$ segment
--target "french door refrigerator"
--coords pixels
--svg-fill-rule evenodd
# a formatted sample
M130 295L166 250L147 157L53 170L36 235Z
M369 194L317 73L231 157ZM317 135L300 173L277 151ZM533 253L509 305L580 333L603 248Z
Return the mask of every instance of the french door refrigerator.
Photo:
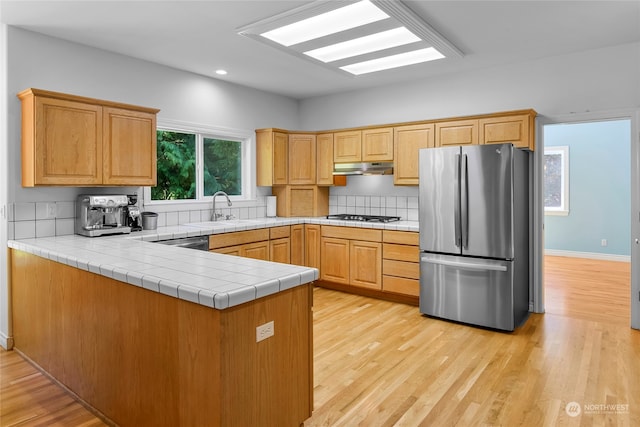
M511 144L498 144L420 149L419 196L420 258L420 312L427 315L495 329L512 331L527 318L529 303L529 210L528 153L516 148Z

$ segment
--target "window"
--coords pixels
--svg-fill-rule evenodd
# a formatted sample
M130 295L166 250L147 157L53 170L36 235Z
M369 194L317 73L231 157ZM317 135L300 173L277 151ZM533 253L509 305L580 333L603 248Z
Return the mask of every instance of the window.
M250 178L248 174L249 168L248 163L249 159L248 150L250 137L242 133L195 127L159 124L157 132L157 186L145 189L145 203L201 202L210 200L212 195L218 191L224 191L231 197L237 200L250 198L248 182Z
M569 150L568 146L555 146L553 147L545 147L544 154L544 203L546 215L569 215L569 160L568 156Z

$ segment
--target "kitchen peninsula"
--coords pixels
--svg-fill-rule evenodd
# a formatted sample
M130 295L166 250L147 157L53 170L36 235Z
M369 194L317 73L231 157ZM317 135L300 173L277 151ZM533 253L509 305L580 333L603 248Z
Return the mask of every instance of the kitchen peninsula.
M316 269L229 256L156 244L130 236L91 238L69 235L47 238L11 241L10 260L15 348L109 420L119 425L145 425L164 426L187 425L228 426L267 425L298 426L311 415L313 402L312 319L312 283L319 276ZM196 227L174 227L166 233L176 236L204 232ZM256 329L271 322L272 336ZM147 236L143 238L157 241L160 235Z

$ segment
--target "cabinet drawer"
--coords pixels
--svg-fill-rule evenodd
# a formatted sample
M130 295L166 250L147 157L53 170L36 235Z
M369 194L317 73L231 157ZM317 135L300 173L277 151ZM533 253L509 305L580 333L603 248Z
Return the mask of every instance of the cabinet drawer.
M420 275L420 264L416 262L410 262L393 260L383 259L383 274L385 275L408 278L413 279L419 279Z
M383 258L386 259L403 261L412 262L419 262L419 248L415 246L402 245L385 243L383 245Z
M281 238L290 237L290 226L281 226L279 227L275 227L269 228L269 231L270 239L277 239Z
M382 242L382 230L349 227L333 226L322 226L322 230L321 232L323 237L329 237L363 241Z
M419 280L414 279L410 279L398 277L388 276L384 275L383 278L383 291L396 293L414 296L419 297Z
M230 246L262 241L269 240L269 228L254 230L211 235L209 238L209 249L215 249Z
M388 243L394 243L399 244L419 246L419 233L417 232L398 231L388 230L383 230L383 242Z

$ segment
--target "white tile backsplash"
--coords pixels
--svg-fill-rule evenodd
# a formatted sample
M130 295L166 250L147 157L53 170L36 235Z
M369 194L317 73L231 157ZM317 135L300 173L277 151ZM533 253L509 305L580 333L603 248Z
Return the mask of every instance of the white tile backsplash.
M36 219L36 203L16 203L14 206L14 221L28 221Z
M35 220L30 220L28 221L16 221L14 224L14 239L23 239L34 238L36 235L36 231ZM34 208L34 217L35 215L35 206Z
M351 195L347 196L329 196L329 214L340 214L345 213L349 214L368 215L399 216L403 220L418 221L418 197L412 196L386 196L364 195Z
M47 219L45 220L40 220L35 222L35 229L36 237L51 237L56 235L56 219Z

